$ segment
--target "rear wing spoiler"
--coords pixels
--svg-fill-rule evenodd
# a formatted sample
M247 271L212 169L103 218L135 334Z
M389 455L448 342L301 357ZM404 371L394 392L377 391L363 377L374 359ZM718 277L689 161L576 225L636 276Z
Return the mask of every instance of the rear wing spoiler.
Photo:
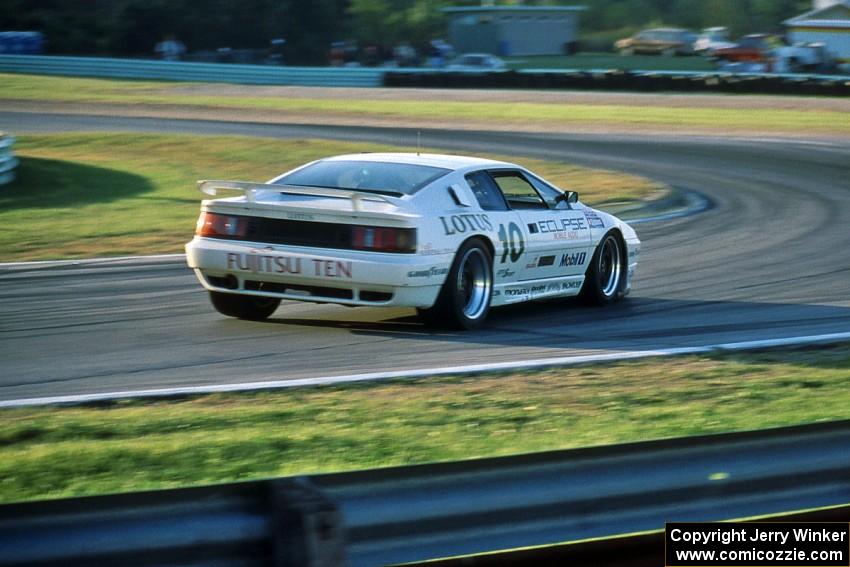
M248 202L254 202L258 192L272 192L297 195L317 196L346 199L350 199L352 203L352 210L358 212L362 210L362 201L384 202L398 208L401 202L399 198L380 194L339 189L282 185L235 181L213 180L198 180L198 188L202 193L212 196L217 196L220 190L236 191L244 194Z

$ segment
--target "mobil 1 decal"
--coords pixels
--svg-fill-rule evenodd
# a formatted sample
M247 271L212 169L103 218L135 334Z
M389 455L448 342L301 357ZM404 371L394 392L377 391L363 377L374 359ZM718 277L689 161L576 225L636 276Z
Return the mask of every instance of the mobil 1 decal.
M500 263L506 263L509 257L512 263L519 261L524 251L524 240L522 231L516 223L510 222L507 227L503 224L499 225L498 235L503 247Z
M493 227L492 223L486 214L459 214L447 216L439 216L445 235L463 234L472 231L492 231Z
M579 266L584 264L586 260L586 252L580 252L582 253L564 254L562 255L560 260L559 267Z

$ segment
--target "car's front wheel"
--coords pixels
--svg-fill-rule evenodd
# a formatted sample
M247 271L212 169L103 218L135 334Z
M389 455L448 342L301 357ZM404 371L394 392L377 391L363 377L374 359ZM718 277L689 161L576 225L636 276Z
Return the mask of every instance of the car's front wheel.
M586 273L586 277L580 294L582 299L587 303L595 305L607 305L615 302L622 298L625 286L628 267L626 266L624 250L621 240L615 232L609 232L601 241L596 250Z
M473 239L466 242L459 250L435 304L432 308L418 310L420 317L428 324L453 328L472 329L480 327L485 320L489 311L493 290L492 257L487 247L478 239Z
M211 291L209 293L211 302L215 309L222 314L231 317L250 320L263 320L267 318L276 310L280 303L280 299L241 295Z

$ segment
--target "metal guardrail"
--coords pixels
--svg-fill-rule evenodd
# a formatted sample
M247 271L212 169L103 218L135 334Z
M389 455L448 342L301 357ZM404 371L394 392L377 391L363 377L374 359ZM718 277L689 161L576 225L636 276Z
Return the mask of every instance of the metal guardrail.
M814 425L486 459L140 493L14 504L0 506L0 565L218 565L341 565L366 566L417 561L659 529L668 521L706 521L776 514L793 510L841 505L850 502L850 421Z
M15 171L20 161L14 156L13 149L15 138L11 135L0 132L0 186L10 183L15 179Z
M107 78L123 78L267 85L377 87L382 85L384 70L369 68L302 67L184 62L108 58L48 56L0 55L0 72Z

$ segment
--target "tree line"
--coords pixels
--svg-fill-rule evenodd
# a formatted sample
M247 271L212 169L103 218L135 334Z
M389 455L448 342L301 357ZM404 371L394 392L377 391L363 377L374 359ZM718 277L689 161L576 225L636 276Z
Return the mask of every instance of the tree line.
M273 39L284 37L286 62L293 64L322 64L326 62L329 46L333 41L350 40L389 48L402 42L423 46L430 39L446 36L446 19L439 8L447 6L480 5L480 1L465 0L92 0L2 0L0 30L42 31L48 40L48 52L62 54L128 56L153 56L156 43L170 36L179 38L190 51L215 50L222 47L241 48L267 48ZM780 31L781 21L810 9L811 0L537 0L527 0L526 5L580 4L588 8L581 16L581 34L588 37L612 37L650 26L671 25L697 29L710 26L728 26L737 34L759 31ZM519 3L502 1L496 5Z

